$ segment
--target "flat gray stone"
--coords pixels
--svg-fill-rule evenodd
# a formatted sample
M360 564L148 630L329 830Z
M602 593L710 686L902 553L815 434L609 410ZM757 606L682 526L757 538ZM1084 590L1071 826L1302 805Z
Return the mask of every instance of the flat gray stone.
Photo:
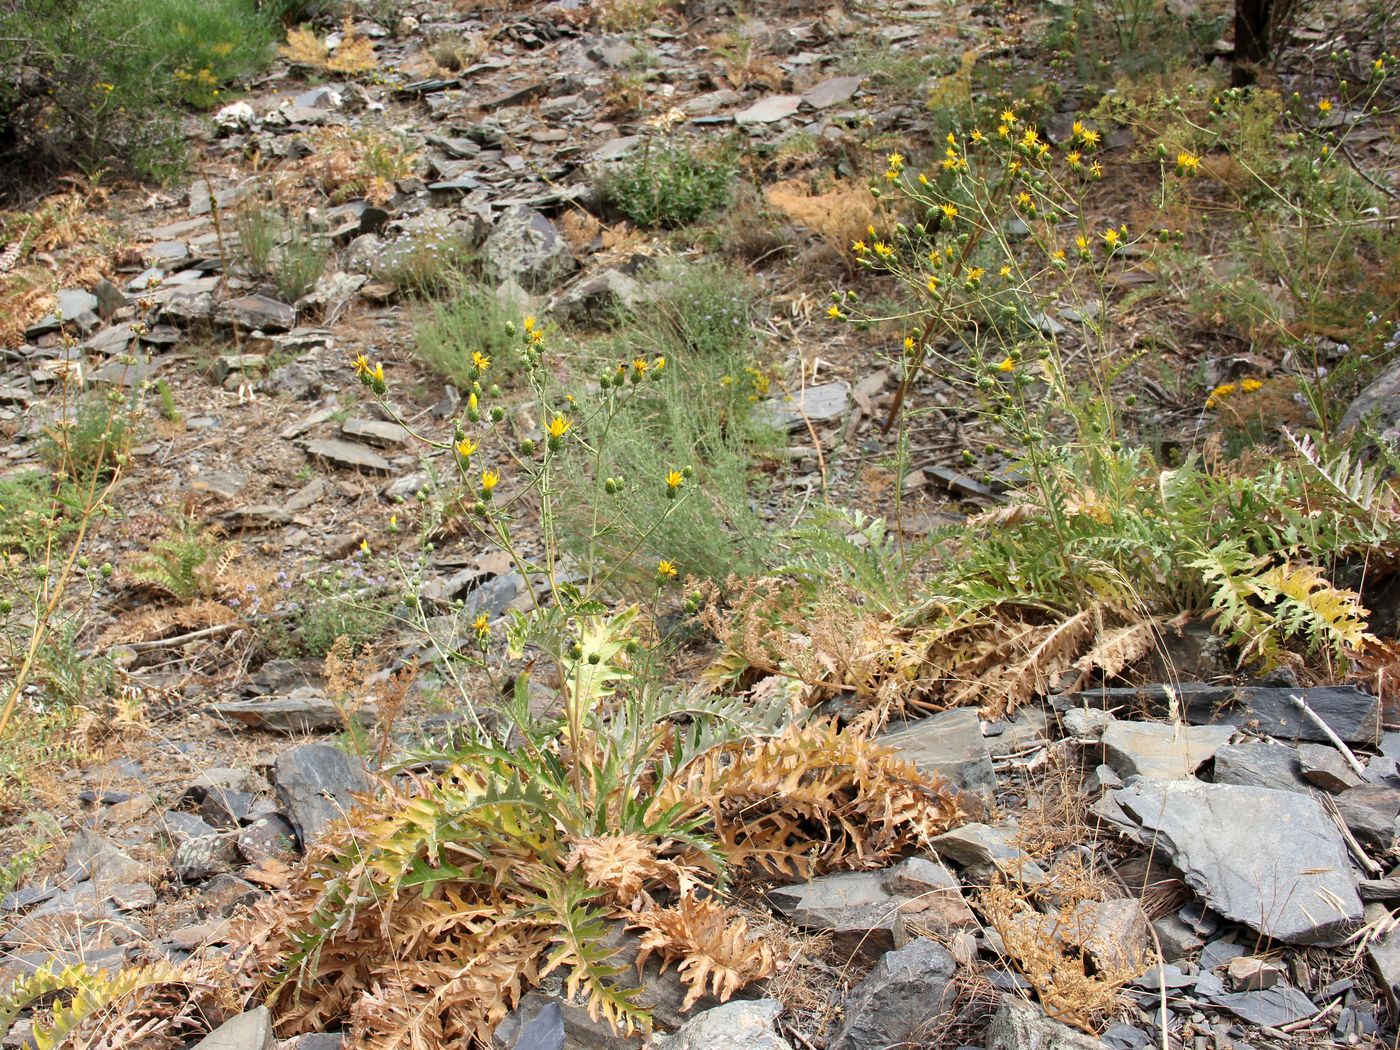
M888 891L881 872L845 872L820 877L809 882L776 888L768 894L774 905L795 924L805 928L831 932L833 948L847 956L859 955L872 962L903 942L902 898Z
M1363 779L1347 762L1335 748L1327 744L1305 743L1299 745L1298 754L1301 776L1309 783L1331 793L1336 794L1364 783Z
M285 806L303 847L314 841L333 823L348 814L353 805L353 795L369 790L369 784L358 761L339 748L327 744L313 743L292 748L277 756L273 763L273 780L278 795Z
M305 449L308 454L333 466L382 474L392 473L393 467L386 459L364 444L341 439L312 439L306 442Z
M261 1005L226 1022L194 1046L191 1050L273 1050L275 1039L270 1011Z
M919 937L902 948L884 954L870 972L851 992L844 1004L844 1022L828 1046L829 1050L865 1050L878 1047L918 1045L933 1023L950 1007L955 991L950 985L957 964L946 949L930 940Z
M1312 788L1302 777L1296 748L1267 741L1223 745L1216 751L1213 778L1216 783L1268 788L1306 793Z
M945 777L960 789L974 794L991 804L996 787L996 775L976 710L971 708L956 708L883 732L878 739L880 743L898 749L902 757L914 763L923 773Z
M1012 843L1004 830L981 823L968 823L934 838L929 844L940 858L948 859L978 875L990 875L993 868L1013 880L1034 886L1043 883L1047 877L1045 872L1026 854Z
M251 295L227 301L220 305L216 312L217 319L226 324L237 324L244 328L267 332L291 330L296 324L296 311L294 307L262 295Z
M412 440L409 432L399 424L385 420L359 419L349 419L342 425L341 431L348 438L381 448L389 448L403 446Z
M816 109L825 109L849 101L860 87L863 77L854 75L831 78L818 84L804 93L801 97L802 102Z
M1290 985L1282 983L1262 990L1212 995L1211 1001L1250 1023L1273 1028L1314 1016L1319 1008L1300 990Z
M1340 425L1341 430L1351 429L1364 421L1372 424L1377 432L1386 433L1394 430L1400 423L1400 362L1393 363L1355 397L1344 413Z
M1206 783L1190 780L1154 781L1144 779L1112 793L1112 800L1139 828L1138 837L1147 843L1153 839L1211 910L1284 943L1334 945L1342 942L1362 919L1362 909L1345 844L1339 831L1315 799L1301 794L1260 788Z
M762 403L758 408L757 416L764 422L775 429L794 429L805 426L807 422L817 423L838 419L844 416L848 409L851 396L851 386L843 380L806 388L798 394L772 398Z
M1183 779L1191 777L1197 768L1212 758L1218 748L1228 743L1236 728L1230 725L1193 726L1177 724L1113 720L1104 730L1102 740L1109 763L1123 777L1135 775L1156 779Z
M1367 958L1385 993L1392 1012L1400 1008L1400 930L1392 930L1384 935L1369 942L1366 948Z
M791 1045L777 1034L774 1024L784 1009L780 1002L770 999L752 1001L736 1000L705 1011L689 1019L673 1035L654 1034L647 1045L652 1048L671 1050L791 1050Z
M209 713L216 717L236 722L246 727L288 734L296 734L342 730L345 724L341 709L313 687L299 687L286 696L217 703L208 706ZM366 725L373 724L376 717L371 705L365 705L356 711L356 720Z
M801 95L774 95L761 100L734 115L734 119L737 124L744 125L765 124L780 121L797 113L803 100Z
M964 899L961 883L941 862L916 856L908 858L881 872L884 889L902 900L900 911L921 932L946 936L959 930L975 928L980 924Z
M483 260L488 274L498 285L512 279L531 292L546 293L578 266L568 243L550 220L534 209L518 204L506 209L497 219L482 248Z

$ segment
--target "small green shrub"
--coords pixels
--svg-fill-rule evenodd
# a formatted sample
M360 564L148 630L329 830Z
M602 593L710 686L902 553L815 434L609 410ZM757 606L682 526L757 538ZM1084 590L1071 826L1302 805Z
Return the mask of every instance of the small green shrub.
M106 477L113 473L129 451L138 419L137 404L115 390L104 394L91 393L78 400L71 418L57 420L47 429L37 445L40 457L53 473L81 481L95 476Z
M637 225L650 227L679 227L706 217L729 203L735 170L727 158L702 156L684 144L647 148L621 162L604 180L603 189L608 201Z
M325 658L339 638L344 638L349 652L353 654L381 639L391 622L399 598L389 589L384 576L370 576L366 570L367 558L363 550L356 553L348 569L337 569L328 577L306 581L306 594L285 604L282 617L269 619L267 626L266 649L280 656Z
M22 181L74 167L91 176L109 169L152 177L169 177L183 162L184 139L179 126L180 108L217 106L225 84L258 68L270 56L275 21L258 10L254 0L204 0L196 5L178 0L14 0L0 8L0 141L10 144L0 159L9 177Z
M154 541L132 567L131 574L136 581L159 588L183 603L211 593L213 585L210 570L217 566L228 545L216 539L194 519L184 518L176 523L166 535Z
M32 472L0 480L0 554L21 553L29 560L35 560L50 540L62 547L77 529L76 519L80 506L80 497L71 478L61 476L56 480L44 472Z
M468 273L458 271L450 276L451 291L447 298L422 306L414 318L414 331L418 355L430 368L462 390L466 390L474 376L471 353L478 350L492 359L495 373L505 380L520 367L518 349L510 326L520 317L517 305L502 298L494 289L473 279Z
M269 279L281 298L293 303L312 289L325 271L330 258L331 242L323 227L307 217L299 217L263 202L252 202L241 207L235 218L242 269L249 277Z

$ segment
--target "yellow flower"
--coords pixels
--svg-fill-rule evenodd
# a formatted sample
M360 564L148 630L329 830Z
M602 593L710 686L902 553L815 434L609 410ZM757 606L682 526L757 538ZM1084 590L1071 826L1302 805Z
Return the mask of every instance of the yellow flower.
M658 372L664 370L666 363L666 359L664 355L659 355L654 360L652 364L653 370Z
M977 143L981 143L985 137L980 130L974 129L971 133L970 137L972 142Z
M1014 362L1010 357L1006 357L1001 362L996 365L996 370L1002 373L1009 373L1013 371L1015 366Z
M529 333L529 339L532 344L539 344L543 342L544 338L544 334L542 328L537 328Z
M501 479L499 472L492 470L487 470L482 473L481 480L481 490L484 495L489 495L497 486Z
M873 246L874 253L881 258L886 259L894 256L895 251L892 247L885 243L880 241L876 241Z
M939 285L939 281L936 275L930 275L927 279L926 286L929 292L933 293L937 292Z
M1100 133L1094 130L1085 130L1082 134L1082 142L1087 148L1092 148L1098 144L1101 138Z
M974 284L980 281L985 274L985 268L977 267L971 267L967 273L967 281Z
M1057 249L1052 254L1052 259L1056 261L1064 261L1066 257L1066 253L1064 249Z
M956 138L953 132L949 131L945 138L946 143L951 146L956 144Z
M896 169L902 166L904 162L903 154L895 153L891 153L887 158L889 166Z
M925 173L920 173L918 177L919 183L924 186L929 186L929 181Z
M682 472L677 470L672 469L666 475L665 480L667 487L673 492L681 487L684 481L684 476Z
M1231 396L1236 393L1238 387L1233 383L1225 383L1216 386L1210 393L1207 398L1206 403L1206 408L1212 408L1221 401Z
M1110 228L1103 232L1102 237L1105 243L1110 250L1116 249L1121 244L1121 236L1118 229Z
M951 203L945 203L940 207L946 218L950 220L955 219L959 213L957 206Z
M1028 192L1023 190L1018 193L1016 200L1017 204L1022 207L1029 206L1032 202L1031 196Z
M1076 236L1075 243L1078 249L1083 252L1088 250L1089 246L1087 238L1082 234Z
M1069 152L1066 156L1066 163L1071 167L1078 167L1082 160L1082 155L1078 150Z
M658 562L656 569L656 574L659 579L663 581L673 579L677 576L677 569L673 562L669 560L662 560Z
M475 619L472 624L472 628L479 639L483 640L489 637L491 632L488 613L482 611Z
M371 553L371 548L366 539L362 539L358 549L363 553L367 555Z
M1076 120L1072 126L1072 134L1075 139L1079 138L1084 134L1085 129L1081 121Z
M468 399L468 409L474 411L479 409L479 400L475 392L470 392Z
M1092 177L1096 179L1100 178L1102 175L1102 168L1098 161L1094 161L1090 166L1089 170Z
M1259 380L1255 378L1247 378L1241 381L1240 386L1241 391L1245 393L1253 393L1262 388L1263 383Z
M370 361L365 354L360 353L353 360L352 365L356 376L367 381L373 373L373 368Z
M884 176L887 181L892 182L896 181L898 179L900 172L894 168L889 168L886 172Z
M631 362L632 369L641 375L649 369L649 364L644 358L638 357Z
M1004 138L1009 136L1009 126L1004 123L998 126L997 131L998 135Z
M469 437L465 437L454 446L455 452L463 459L468 459L479 449L479 443Z
M528 333L533 331L537 324L537 320L534 315L527 315L523 321L524 330Z
M906 336L903 342L903 345L906 352L912 352L915 347L915 340L913 336Z
M1188 151L1180 151L1177 157L1177 167L1180 174L1187 176L1195 175L1198 171L1200 163L1200 158L1196 155Z
M840 319L843 315L838 305L834 304L827 309L827 316L834 319Z
M1002 113L1000 118L1003 124L1008 126L1015 125L1017 118L1013 109L1007 108Z
M1039 140L1038 135L1034 128L1028 127L1023 134L1021 141L1022 145L1028 148L1033 148L1039 144Z
M547 434L552 438L562 438L572 426L572 422L568 420L560 414L556 414L549 423L546 428Z
M858 255L862 255L869 250L863 240L858 240L852 243L851 250Z
M1010 279L1012 275L1012 269L1010 265L1003 265L998 272L999 276L1005 279Z
M1327 113L1331 111L1333 107L1332 101L1328 98L1323 98L1317 104L1318 110L1322 113Z
M471 357L474 366L479 370L484 371L489 368L491 361L490 357L481 353L480 351L473 351Z

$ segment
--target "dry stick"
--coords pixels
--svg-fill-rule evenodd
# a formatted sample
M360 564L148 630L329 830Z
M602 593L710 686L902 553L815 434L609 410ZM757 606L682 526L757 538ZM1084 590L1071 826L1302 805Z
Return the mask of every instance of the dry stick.
M1366 779L1366 770L1343 740L1336 733L1307 703L1301 695L1293 694L1290 699L1326 736L1333 745L1341 754L1358 776Z

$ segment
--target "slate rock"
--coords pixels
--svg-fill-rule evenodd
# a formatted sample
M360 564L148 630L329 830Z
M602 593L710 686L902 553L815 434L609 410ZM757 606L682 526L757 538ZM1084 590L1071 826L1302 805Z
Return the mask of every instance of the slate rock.
M1397 830L1397 819L1400 815L1400 790L1363 783L1345 790L1334 798L1339 813L1350 831L1363 845L1380 852L1386 852L1394 846Z
M1098 1040L1050 1018L1037 1006L1013 995L1003 994L999 1007L987 1030L985 1046L987 1050L1103 1050L1104 1044Z
M1366 945L1367 958L1385 993L1392 1015L1400 1010L1400 930L1392 929L1384 935L1369 941Z
M1212 997L1212 1002L1250 1023L1273 1028L1311 1017L1318 1012L1318 1007L1303 992L1289 984L1282 983L1263 990L1220 994Z
M672 1035L654 1034L647 1045L655 1050L662 1048L669 1050L791 1050L790 1044L776 1033L775 1024L784 1007L776 1000L764 999L751 1001L732 1001L705 1011L689 1019Z
M235 836L225 833L189 839L177 846L170 860L171 868L176 877L185 882L201 881L218 874L229 872L239 861Z
M817 423L842 418L847 411L851 396L851 385L842 380L806 388L796 395L771 398L760 405L757 414L763 422L775 429L789 430L805 427L807 421Z
M855 75L832 78L824 81L807 90L801 97L802 102L816 109L825 109L849 101L860 87L863 77Z
M1134 775L1157 779L1183 779L1191 777L1197 768L1212 758L1218 748L1227 743L1236 729L1231 725L1194 726L1165 723L1113 720L1104 730L1102 740L1109 763L1122 777Z
M223 873L215 876L202 887L199 899L200 910L206 914L212 913L227 917L240 910L255 905L267 896L266 892L243 879L231 874Z
M1268 741L1252 741L1221 746L1215 753L1213 779L1217 783L1266 788L1308 793L1312 787L1302 777L1297 748Z
M1071 914L1065 936L1085 951L1099 970L1135 970L1145 964L1149 957L1148 918L1140 903L1131 897L1105 900L1085 900L1076 905Z
M294 307L262 295L251 295L223 302L216 311L216 319L226 324L236 324L243 328L268 332L290 331L296 324L296 311Z
M494 1031L492 1043L493 1050L564 1050L566 1035L562 1007L558 1001L535 1002L533 1010L515 1012Z
M179 811L166 811L159 819L160 831L176 846L188 841L218 834L216 829L197 816Z
M88 879L96 885L138 882L147 872L146 867L133 859L108 839L94 830L81 828L70 839L65 859L65 868L78 879Z
M1386 434L1395 431L1400 424L1400 362L1394 362L1355 397L1343 414L1339 430L1349 430L1364 422L1371 424L1378 433Z
M1047 875L1030 857L1012 843L1008 834L1001 828L975 822L962 825L931 840L930 845L940 858L951 860L979 878L989 877L995 870L1012 880L1034 886L1045 882Z
M885 731L878 738L879 743L898 749L902 757L914 763L924 773L943 776L962 790L974 794L991 804L996 787L996 775L976 710L971 708L956 708Z
M1187 781L1152 781L1144 779L1112 793L1112 800L1139 828L1138 837L1146 843L1153 839L1211 910L1284 943L1335 945L1344 940L1363 916L1346 847L1338 830L1315 799L1299 794L1268 789Z
M506 209L496 221L482 248L483 259L488 275L498 283L513 280L532 292L546 293L577 267L577 262L566 240L550 220L536 210L520 205L515 205Z
M195 1045L191 1050L273 1050L275 1042L271 1013L264 1005L239 1015L226 1022Z
M802 97L797 95L775 95L760 100L734 115L734 122L742 126L773 123L784 119L797 113L802 103Z
M956 968L954 959L945 948L925 938L917 938L902 948L883 955L870 972L852 991L844 1003L844 1022L828 1045L829 1050L863 1050L867 1048L916 1044L927 1032L932 1023L948 1009L955 993L950 983Z
M901 905L904 899L888 891L881 872L846 872L822 876L809 882L776 888L769 893L773 905L795 924L804 928L831 932L833 949L846 957L857 956L873 961L904 942L904 926Z
M1144 706L1166 713L1174 696L1187 721L1195 725L1228 723L1247 726L1255 733L1291 743L1302 741L1327 742L1326 734L1293 703L1291 697L1298 694L1346 743L1376 746L1381 738L1381 712L1379 699L1353 686L1308 688L1259 686L1235 686L1185 682L1169 687L1160 684L1137 687L1099 688L1056 697L1057 707L1089 706L1112 709Z
M344 728L344 719L340 708L313 687L303 686L284 696L212 704L207 708L213 716L235 722L247 727L294 735L311 732L338 731ZM355 712L356 721L371 726L377 718L370 705L364 705Z
M901 899L900 910L907 923L919 931L945 937L964 929L974 929L980 925L965 900L959 881L944 865L935 860L917 856L908 858L881 872L884 888L894 896Z
M388 461L367 446L356 442L333 438L331 439L314 439L307 442L305 448L308 454L333 466L382 474L392 473L393 469Z
M1299 744L1298 755L1301 775L1307 782L1331 793L1336 794L1363 783L1362 779L1335 748L1330 745L1310 743Z
M303 848L320 836L327 827L347 814L353 805L353 794L369 790L369 784L358 762L341 749L325 744L313 743L295 747L278 755L273 764L273 781Z
M386 420L360 419L349 419L342 425L341 431L348 438L381 448L390 448L407 444L411 439L409 432L399 424Z
M270 814L252 822L238 831L236 843L239 854L249 863L256 864L269 859L288 861L295 857L296 847L296 832L289 820L280 814Z
M552 312L561 320L576 322L592 321L596 323L633 309L642 302L645 294L641 285L634 277L615 269L608 269L576 283L559 299Z

